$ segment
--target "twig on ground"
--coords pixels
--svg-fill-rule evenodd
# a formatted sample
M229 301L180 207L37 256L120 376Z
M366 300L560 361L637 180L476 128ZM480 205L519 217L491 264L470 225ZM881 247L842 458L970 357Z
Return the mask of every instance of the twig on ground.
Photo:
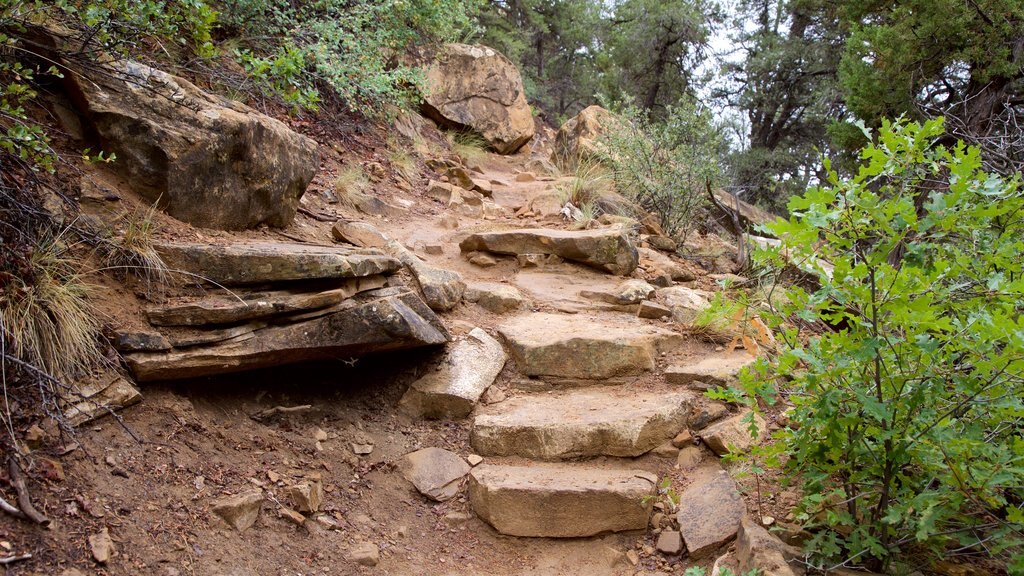
M277 406L260 411L251 415L251 418L255 420L262 420L279 414L292 413L304 411L311 409L312 405L303 405L287 407L283 406Z
M18 556L13 556L2 558L0 558L0 565L9 565L17 562L31 559L33 557L31 553Z
M18 504L23 514L30 520L44 526L49 525L50 520L36 509L31 502L30 496L19 466L15 457L11 456L9 459L9 469L10 479L16 491Z

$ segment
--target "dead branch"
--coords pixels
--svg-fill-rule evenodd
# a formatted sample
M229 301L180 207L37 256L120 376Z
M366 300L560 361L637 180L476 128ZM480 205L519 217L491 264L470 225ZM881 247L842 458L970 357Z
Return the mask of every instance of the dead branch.
M263 420L279 414L294 413L308 410L312 408L312 405L308 405L291 406L293 407L277 406L262 410L252 415L251 418L255 420Z
M16 490L18 505L20 506L21 512L26 518L38 524L45 526L49 525L50 520L36 509L33 505L23 475L15 457L11 456L9 459L9 471L11 482Z
M4 558L0 558L0 565L9 565L17 562L31 559L33 557L31 553L18 556L12 556Z

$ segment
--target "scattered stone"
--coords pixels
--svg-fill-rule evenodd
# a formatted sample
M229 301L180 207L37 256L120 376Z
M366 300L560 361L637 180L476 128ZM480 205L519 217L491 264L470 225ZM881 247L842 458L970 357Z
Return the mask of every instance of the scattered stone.
M691 445L680 449L677 458L677 464L681 470L690 470L696 468L703 460L703 452L696 446Z
M438 222L442 228L454 230L459 228L459 222L458 217L450 214L443 214L438 220Z
M674 555L679 554L682 550L682 540L680 532L673 530L665 530L659 534L656 545L657 551L667 555Z
M307 481L288 487L285 491L286 496L292 501L298 511L307 514L315 513L319 511L323 500L323 488L321 482L317 481Z
M164 242L155 244L155 248L170 269L190 272L195 280L203 280L223 285L258 284L298 280L333 280L393 273L401 267L399 261L376 250L353 248L342 246L319 246L295 243L259 241L226 244Z
M527 268L537 268L545 266L547 262L547 256L544 254L519 254L517 257L517 262L520 267Z
M471 254L468 258L469 262L479 267L486 268L492 267L497 264L497 260L491 256L484 253L476 252Z
M681 534L691 558L697 560L708 556L735 537L739 529L741 520L746 512L746 506L732 478L717 464L699 469L692 484L680 495L677 519Z
M64 419L73 426L78 426L109 415L114 411L133 405L141 401L142 396L135 384L120 375L103 372L99 375L82 378L71 384L76 390L68 396L74 403L64 409Z
M120 352L161 351L170 349L172 346L164 335L154 330L134 330L125 332L121 331L116 333L113 345Z
M580 296L586 298L616 305L625 305L638 304L642 301L652 298L655 293L655 288L643 280L633 279L629 279L624 281L614 289L610 291L581 291Z
M468 171L460 166L456 166L448 169L447 174L449 181L455 185L465 190L474 190L474 182Z
M678 447L674 446L671 441L667 441L654 448L650 453L660 458L671 459L676 459L680 451Z
M641 304L637 315L641 318L650 319L659 319L671 316L672 312L671 309L656 302L644 300L639 303Z
M111 167L124 175L134 190L175 218L199 227L238 230L265 224L284 228L293 221L300 199L319 167L317 142L290 129L287 125L240 103L204 92L188 81L134 61L114 59L80 77L77 73L66 76L65 81L74 83L74 93L81 97L82 117L90 121L89 131L104 142L104 150L118 157Z
M465 301L475 303L489 311L496 314L505 314L519 309L525 306L526 300L518 289L510 285L497 283L477 283L467 287L464 296Z
M750 410L746 410L734 416L711 425L702 431L701 436L704 443L719 456L731 453L744 453L764 437L766 429L766 423L759 415L753 414ZM757 428L757 436L751 437L750 426L749 420L752 413L753 420Z
M793 576L794 572L787 562L800 556L800 550L786 544L771 534L764 528L758 525L748 516L743 516L735 548L735 554L741 573L745 573L757 568L759 574L766 576Z
M660 300L673 311L673 316L676 321L683 323L690 323L699 312L709 307L710 303L703 293L683 286L673 286L657 290L657 295Z
M374 444L364 444L352 443L351 446L354 454L359 455L368 455L372 453L374 449Z
M303 514L286 506L279 506L279 515L284 518L300 526L305 526L306 518Z
M707 402L694 407L688 419L687 424L688 428L692 430L698 431L702 430L712 423L717 421L726 416L729 412L728 408L724 403L718 402Z
M420 493L435 501L446 501L457 495L460 487L462 478L470 471L470 466L459 456L447 450L431 447L405 455L398 467L404 478L413 484Z
M375 227L365 222L350 221L348 222L338 222L333 225L332 230L332 235L335 240L345 242L363 248L383 248L388 242L388 237Z
M232 527L240 532L244 531L253 525L257 518L264 500L262 489L253 489L236 495L218 499L213 502L211 509L216 515L220 517Z
M401 400L401 406L406 412L427 418L438 419L453 419L467 416L504 367L507 357L501 344L481 329L473 328L467 335L450 344L439 370L430 372L412 384Z
M569 464L556 464L521 466L505 466L482 464L470 472L470 500L476 514L502 534L526 537L584 537L610 531L641 530L647 526L649 510L643 503L644 497L652 494L657 478L649 473L637 470L605 470Z
M491 252L514 255L527 254L552 254L614 274L629 275L638 266L638 255L626 229L621 227L611 227L588 230L572 231L537 229L524 229L477 233L468 237L460 243L460 249L464 252L485 250Z
M483 457L476 454L471 454L466 457L466 461L472 466L474 467L478 465L484 461Z
M110 536L108 528L104 527L101 531L95 534L91 535L88 539L91 552L94 559L99 564L104 565L108 563L115 551L114 543Z
M640 258L640 266L649 271L657 270L666 274L674 281L683 282L689 282L695 280L696 276L688 269L668 256L652 249L640 247L638 250Z
M647 238L648 245L657 250L675 253L678 249L678 244L672 239L665 236L651 236Z
M651 527L655 529L660 529L663 527L662 525L665 519L665 515L662 511L657 511L652 515L651 522Z
M632 549L627 551L625 555L628 562L633 566L639 565L640 560L639 553Z
M674 446L681 449L685 447L693 445L693 438L691 432L688 430L684 430L673 438L672 443Z
M486 390L481 398L482 404L489 405L496 404L504 401L508 399L507 394L499 388L492 386Z
M372 567L376 566L380 560L380 551L377 545L370 542L363 542L348 550L348 560L363 566Z
M472 185L471 189L480 193L484 196L489 198L493 196L493 185L487 180L476 178L472 178Z
M401 261L412 274L420 288L427 305L434 311L446 311L455 307L462 299L466 286L459 274L455 272L434 267L426 263L399 243L393 240L388 243L388 250Z
M536 180L536 176L530 172L521 172L516 174L514 180L517 182L532 182Z
M556 395L513 397L501 404L499 409L481 408L475 418L471 435L471 444L477 453L487 456L519 456L548 460L598 456L636 457L647 452L671 438L682 426L693 397L686 393L655 393L582 390Z
M617 376L638 374L656 369L655 358L661 353L682 344L682 337L676 332L636 322L624 323L609 320L598 323L588 318L561 314L535 313L517 317L501 325L499 329L520 372L527 376L554 376L570 378L605 379Z
M314 440L320 442L325 442L328 438L328 433L320 428L317 428L314 433Z
M431 255L443 255L444 249L442 245L436 244L429 244L424 247L424 252Z
M746 352L735 351L724 355L707 357L696 363L683 366L671 366L665 370L666 383L677 385L688 385L694 389L705 390L716 387L725 387L734 385L741 370L753 363L756 359Z

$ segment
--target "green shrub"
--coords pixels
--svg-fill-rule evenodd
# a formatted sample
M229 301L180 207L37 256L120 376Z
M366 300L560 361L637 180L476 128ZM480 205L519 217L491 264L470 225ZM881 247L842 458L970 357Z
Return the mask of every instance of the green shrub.
M630 106L620 113L621 122L610 123L607 132L601 139L602 162L611 167L617 190L646 211L656 215L664 231L683 240L696 224L695 212L705 203L707 185L717 180L720 172L717 156L719 138L709 111L688 98L683 98L676 106L667 108L665 120L653 122L638 108Z
M1024 528L1024 402L1024 200L1019 177L1009 181L982 172L979 151L959 145L951 149L935 144L943 131L942 119L925 123L884 123L875 141L861 152L862 165L854 178L840 179L829 167L829 182L789 201L791 217L766 227L784 241L781 248L757 255L781 269L788 260L824 279L817 291L791 287L774 320L781 328L785 345L774 367L775 375L790 381L785 387L795 407L769 456L804 484L797 517L815 534L806 547L822 566L849 562L884 571L897 553L928 552L939 559L966 553L987 555L1010 562L1010 573L1024 573L1021 533ZM747 391L771 401L771 369L763 365L743 379ZM808 320L834 327L820 336L807 338L794 327ZM829 275L824 260L835 266Z

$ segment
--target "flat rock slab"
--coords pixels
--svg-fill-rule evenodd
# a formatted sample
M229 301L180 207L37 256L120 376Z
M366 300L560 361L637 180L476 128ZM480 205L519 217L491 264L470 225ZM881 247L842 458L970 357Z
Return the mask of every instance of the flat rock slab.
M212 282L227 285L282 282L300 280L333 279L354 278L393 273L401 267L399 262L377 250L334 246L318 246L295 243L261 242L248 242L225 245L190 243L161 243L154 246L170 270L186 272L195 276L191 280Z
M761 440L766 435L766 423L758 414L753 414L753 421L757 428L757 436L751 436L750 427L751 410L744 410L743 412L715 423L709 426L700 433L704 443L719 456L735 452L744 453Z
M347 301L342 306L304 321L261 328L244 337L208 346L161 352L127 354L125 360L138 381L172 380L228 373L315 360L356 357L375 352L443 344L448 341L449 335L437 316L409 289L389 288Z
M682 344L682 336L674 332L635 321L628 323L616 322L607 318L596 320L580 315L566 315L538 313L515 318L501 325L499 329L520 371L526 376L550 376L589 379L605 379L617 376L632 375L654 370L657 353Z
M196 301L187 301L147 308L146 315L151 324L158 326L198 326L230 324L256 319L273 317L329 307L335 305L361 292L383 288L386 280L382 275L344 280L342 286L328 291L316 292L270 291L252 294L243 294L236 297L216 296Z
M743 516L746 512L746 506L733 479L716 463L699 469L696 473L694 481L679 497L679 507L677 518L683 540L692 559L697 560L708 556L737 536Z
M504 314L520 309L526 304L526 300L520 291L513 286L497 283L476 283L467 287L464 298L467 302L472 302L495 314Z
M471 471L469 464L455 453L440 448L430 447L410 453L403 457L398 467L404 478L414 485L420 493L435 501L446 501L458 494L462 478Z
M414 277L428 306L434 311L446 311L452 309L461 302L466 286L460 275L456 272L435 267L425 262L396 241L392 240L387 243L387 251L402 263Z
M671 366L665 370L665 378L668 383L678 385L685 385L704 390L719 386L729 386L735 383L738 375L741 370L754 362L755 358L745 352L733 352L726 354L711 356L691 364L680 366Z
M511 466L481 464L470 473L469 493L472 506L478 516L502 534L524 537L586 537L602 533L645 529L650 512L643 502L645 496L652 496L657 479L655 475L639 470L606 470L567 464L553 465Z
M504 367L507 357L501 344L480 328L474 328L469 334L452 343L438 370L432 371L412 384L401 400L402 409L412 414L435 419L450 419L466 417L472 411L476 403Z
M487 408L475 417L471 438L473 449L483 456L519 456L547 460L600 456L636 457L643 454L672 438L684 428L687 415L694 398L688 392L654 393L590 390L581 390L555 395L513 397L492 408Z
M539 229L521 229L473 234L460 243L460 248L463 252L484 251L511 255L534 254L550 254L574 261L617 275L628 275L638 266L638 253L626 230L622 226L590 230L570 231Z

